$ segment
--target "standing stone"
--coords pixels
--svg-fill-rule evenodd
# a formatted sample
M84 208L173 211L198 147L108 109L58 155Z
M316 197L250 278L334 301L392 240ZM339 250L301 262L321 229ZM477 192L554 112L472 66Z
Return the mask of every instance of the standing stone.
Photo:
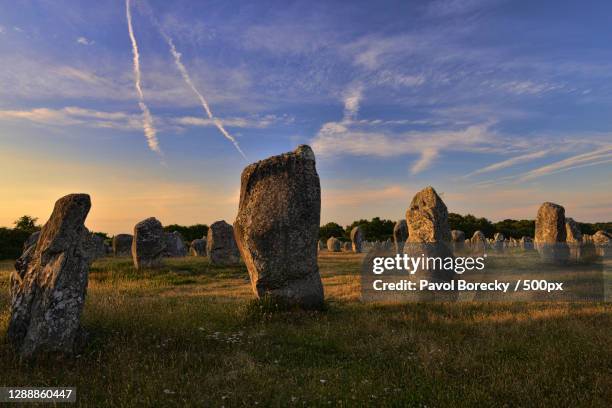
M37 232L32 233L24 243L23 251L20 257L16 260L15 264L15 268L21 277L24 275L35 251L38 240L40 236L40 231L35 231Z
M318 250L320 251L326 249L326 247L323 241L322 240L318 240Z
M580 230L579 226L577 222L571 218L566 218L565 222L566 236L566 243L573 245L577 245L581 244L582 240L582 234Z
M100 236L93 233L87 233L84 243L84 249L88 252L90 260L95 260L107 256L107 250L105 245L104 238L100 237Z
M488 244L487 245L487 240L483 232L479 230L475 231L470 241L471 248L477 252L483 251L487 248Z
M364 235L360 227L358 226L357 226L352 229L350 234L352 251L355 253L361 253L363 250L362 246L364 237Z
M566 242L565 210L562 206L549 202L545 202L540 206L535 223L535 245L542 258L546 260L557 261L562 261L566 260L569 254L568 248Z
M529 250L533 249L533 242L532 238L527 236L524 236L520 239L519 244L522 249Z
M348 242L342 242L342 251L349 252L352 250L351 243L351 242L346 241Z
M452 230L451 233L451 241L455 243L464 243L465 239L465 234L463 231L457 230Z
M419 243L438 243L442 242L449 243L451 239L450 229L448 222L448 212L445 204L432 187L427 187L415 195L409 208L406 213L406 219L408 227L408 242Z
M334 237L330 237L327 241L327 250L330 252L340 252L341 248L341 243L338 239Z
M234 231L232 226L223 220L213 223L209 228L207 238L207 255L211 263L217 265L228 265L239 264L240 260L240 255L234 235Z
M408 239L405 246L404 253L413 257L418 257L422 255L429 257L452 258L452 253L449 247L451 236L450 228L448 222L448 211L445 204L432 187L427 187L415 195L406 213L406 219L409 232ZM435 281L452 281L455 277L454 271L437 268L417 271L419 278Z
M187 256L188 250L183 238L181 234L177 230L172 232L165 232L164 235L166 249L165 250L164 256L169 257L182 257Z
M114 236L112 240L112 249L114 256L131 256L131 250L132 246L133 236L129 234L119 234Z
M459 230L452 230L451 233L451 242L453 251L459 251L463 249L465 245L465 241L466 241L464 232Z
M307 308L317 308L322 306L324 298L323 290L317 262L318 238L320 222L321 193L319 177L317 173L314 154L309 146L301 145L294 151L266 159L250 165L244 169L241 179L241 189L239 209L234 226L237 243L250 275L253 290L257 297L270 296L288 304L292 304Z
M612 234L610 234L602 230L598 230L596 233L591 236L591 242L595 244L596 245L604 246L608 246L612 244Z
M492 247L497 250L501 250L504 248L504 244L505 238L503 234L498 232L494 234L493 242L492 243Z
M134 235L132 245L132 258L136 269L149 268L155 268L161 266L162 262L162 258L165 252L165 238L163 228L161 222L154 217L150 217L136 224L134 228Z
M396 222L393 229L393 239L395 247L396 254L402 254L404 246L408 236L408 228L405 218Z
M86 294L90 259L83 246L87 233L84 223L91 206L90 197L86 194L72 194L61 198L56 203L50 219L43 227L38 242L26 268L13 272L11 276L11 315L8 328L8 339L22 357L28 358L40 352L55 352L63 354L72 354L81 337L80 318Z
M193 256L206 256L206 243L207 243L206 239L201 238L203 239L196 239L191 242L190 247L190 255Z

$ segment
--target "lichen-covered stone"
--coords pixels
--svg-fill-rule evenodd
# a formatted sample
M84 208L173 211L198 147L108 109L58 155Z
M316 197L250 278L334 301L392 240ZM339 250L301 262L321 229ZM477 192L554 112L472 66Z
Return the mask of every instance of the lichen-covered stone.
M86 293L90 260L84 245L88 232L83 224L91 207L90 197L86 194L72 194L61 198L56 203L50 218L42 229L37 244L30 247L34 250L24 268L20 268L11 275L11 313L8 329L8 339L23 357L30 357L41 352L72 354L82 335L80 327L80 319Z
M133 236L129 234L118 234L113 237L112 242L112 249L114 256L131 256L132 248Z
M238 264L240 261L240 255L234 235L234 231L232 226L223 220L213 223L209 228L207 238L207 255L211 263L217 265L227 265Z
M402 254L405 243L408 237L408 227L405 219L397 221L394 225L393 232L393 240L395 248L395 253Z
M136 269L149 268L156 268L161 266L162 262L162 258L165 252L166 246L165 236L161 222L154 217L150 217L138 223L134 227L134 234L132 244L132 256L134 265Z
M253 291L258 297L269 296L288 304L292 304L307 308L317 308L323 305L323 290L317 262L318 240L320 221L321 194L319 177L316 170L315 157L310 147L302 145L292 152L272 157L250 165L244 169L241 179L241 189L239 209L234 227L237 243L250 275Z
M569 249L566 243L565 209L561 206L550 202L545 202L540 207L538 211L535 223L535 246L543 259L550 261L559 261L564 262L569 256Z
M577 222L571 218L566 218L565 222L566 234L566 243L573 245L580 245L582 242L582 234L579 226Z

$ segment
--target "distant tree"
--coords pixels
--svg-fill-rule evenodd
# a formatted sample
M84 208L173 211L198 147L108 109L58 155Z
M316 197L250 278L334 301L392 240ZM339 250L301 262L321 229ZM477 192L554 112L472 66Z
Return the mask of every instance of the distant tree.
M392 238L393 230L395 222L390 220L382 219L379 217L374 217L370 221L363 219L355 221L345 229L345 236L350 240L350 233L353 228L357 226L361 228L366 240L371 241L383 241Z
M320 227L319 234L319 239L326 241L331 237L335 237L339 239L345 239L345 232L343 228L338 224L334 222L330 222Z
M31 234L29 231L18 229L0 228L0 259L15 259L19 257L23 250L23 244Z
M164 227L164 230L168 232L178 231L183 237L188 242L205 237L206 237L209 227L204 224L197 224L189 226L184 226L176 224L172 224Z
M507 219L493 224L496 232L500 232L507 238L511 237L519 239L524 236L528 236L533 237L535 234L535 220L519 220Z
M30 234L41 229L40 225L37 225L38 218L32 217L28 215L24 215L18 219L14 223L16 231L17 230L25 231L30 233Z

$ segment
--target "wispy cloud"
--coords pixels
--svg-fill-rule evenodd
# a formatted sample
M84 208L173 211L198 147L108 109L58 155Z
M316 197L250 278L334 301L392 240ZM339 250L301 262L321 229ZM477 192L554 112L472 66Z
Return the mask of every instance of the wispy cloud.
M87 46L92 45L96 42L95 41L87 39L86 37L81 36L76 39L76 42L81 45Z
M524 181L548 175L566 171L582 167L603 164L612 161L612 144L592 151L587 153L572 156L554 163L546 165L522 174L519 178L520 181Z
M37 108L25 110L0 110L0 121L27 121L41 125L62 126L77 126L126 130L136 130L142 128L142 117L135 113L102 111L74 106L70 106L58 109L50 108ZM292 117L287 116L266 115L262 116L238 117L227 118L225 122L229 126L239 128L266 128L274 124L284 124L291 123ZM189 116L174 117L166 116L157 120L158 127L168 130L195 126L200 127L216 127L214 121L205 118Z
M550 153L550 150L543 150L530 153L524 154L505 160L493 164L482 168L472 172L464 176L465 178L481 174L495 171L515 166L515 165L524 163L540 158L544 157Z

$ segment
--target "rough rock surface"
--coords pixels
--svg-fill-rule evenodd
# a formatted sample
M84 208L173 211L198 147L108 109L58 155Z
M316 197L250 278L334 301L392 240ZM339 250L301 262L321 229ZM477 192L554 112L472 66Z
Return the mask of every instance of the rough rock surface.
M405 218L396 222L393 229L393 240L395 247L396 253L402 253L406 241L408 237L408 228Z
M163 256L165 252L165 236L161 222L154 217L150 217L136 224L134 228L134 234L132 244L132 258L136 269L149 268L153 268L161 266Z
M209 228L207 238L207 256L212 264L227 265L238 264L240 261L240 255L234 235L234 231L232 226L223 220L213 223Z
M475 231L471 239L470 240L470 245L474 248L486 248L487 244L487 240L483 232L479 230L478 230L476 231Z
M448 211L445 204L432 187L427 187L415 195L406 213L406 221L408 226L409 234L404 250L405 254L412 257L419 257L423 255L427 257L440 257L444 259L454 257L450 248L451 231L448 222ZM420 279L441 282L447 282L455 279L455 271L436 268L432 269L421 269L415 272ZM450 298L455 294L448 293L422 293L423 298L437 297Z
M184 240L181 234L177 230L172 232L165 232L164 235L165 243L166 247L165 251L164 256L171 257L182 257L187 256L188 250Z
M41 231L36 231L32 233L24 243L23 250L24 248L24 251L28 248L36 244L37 243L40 236Z
M545 202L539 208L535 222L535 235L534 244L540 255L544 259L550 261L558 261L565 262L569 256L569 249L566 243L565 209L561 206L550 202Z
M359 226L355 226L351 231L350 237L351 239L351 247L353 252L356 253L361 253L363 250L362 246L363 244L364 236L363 232Z
M540 206L535 223L535 244L551 244L566 242L565 211L562 206L549 202L545 202Z
M191 242L190 247L190 255L193 256L206 256L206 239L202 238L203 239L196 239Z
M415 195L406 213L406 220L408 227L408 237L407 242L426 243L450 242L451 238L448 220L448 212L445 204L432 187L427 187Z
M612 235L602 230L598 230L595 234L592 235L591 240L594 244L599 245L611 245L612 243Z
M565 222L566 234L566 243L574 245L578 245L582 243L582 234L580 230L579 225L571 218L566 218Z
M114 256L131 256L131 250L132 246L133 236L129 234L119 234L114 236L112 240L112 249Z
M86 293L90 260L83 246L87 233L84 223L91 206L90 197L86 194L72 194L61 198L56 203L51 216L41 231L37 245L30 246L35 250L25 268L14 272L11 276L11 313L8 330L8 339L23 357L30 357L41 352L55 352L63 354L72 354L81 338L80 319Z
M324 295L317 262L318 240L320 221L321 194L319 177L317 173L314 154L309 146L301 145L291 152L269 158L247 166L242 173L239 210L234 226L237 243L250 275L253 290L258 297L271 296L285 303L298 305L307 308L317 308L323 305Z
M103 238L93 233L88 233L85 238L84 245L85 250L87 251L91 260L98 259L107 256L107 248Z
M327 250L330 252L340 252L341 250L341 243L338 239L334 237L330 237L327 241Z
M464 243L465 241L465 234L463 231L457 230L452 230L451 233L451 241L455 243Z

